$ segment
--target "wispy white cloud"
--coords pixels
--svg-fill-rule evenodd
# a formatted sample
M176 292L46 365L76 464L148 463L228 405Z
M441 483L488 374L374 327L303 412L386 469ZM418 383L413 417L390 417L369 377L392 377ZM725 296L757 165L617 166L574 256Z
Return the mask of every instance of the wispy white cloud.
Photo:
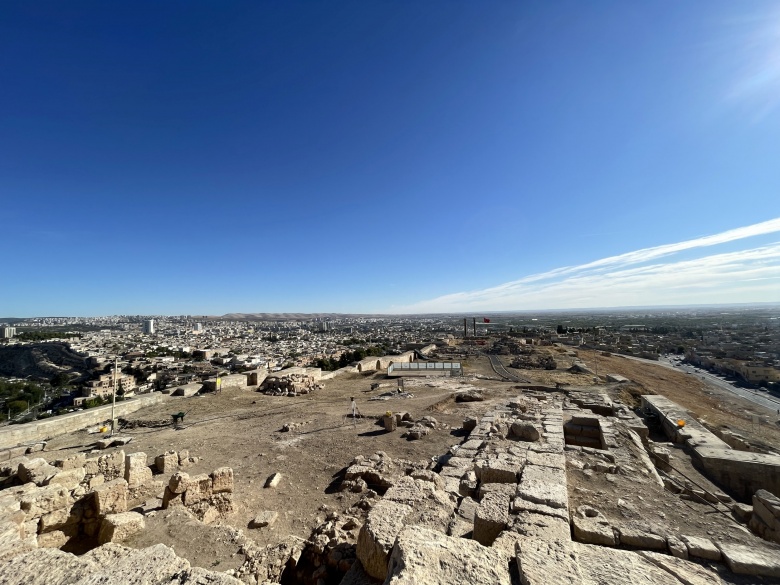
M642 249L580 265L556 269L481 290L455 293L401 307L394 307L392 311L401 313L576 308L616 306L780 301L780 242L735 251L706 254L694 259L680 259L673 256L693 250L703 251L712 247L758 236L780 232L780 217L769 221L677 243Z

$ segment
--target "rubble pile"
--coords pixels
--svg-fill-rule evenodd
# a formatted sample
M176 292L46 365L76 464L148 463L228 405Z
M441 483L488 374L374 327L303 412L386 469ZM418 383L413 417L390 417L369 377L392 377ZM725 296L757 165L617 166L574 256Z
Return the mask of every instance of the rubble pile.
M423 462L417 462L401 459L391 460L384 451L378 451L369 457L359 455L355 457L347 468L340 486L340 491L350 491L356 493L364 493L371 497L384 493L402 477L426 469L427 463Z
M171 426L172 422L171 418L146 420L130 420L120 417L118 420L118 425L121 430L131 430L137 428L159 428Z
M152 468L147 464L147 455L141 452L127 454L122 450L90 458L83 452L49 463L41 457L31 458L20 455L1 464L6 485L12 485L0 493L0 500L5 511L0 519L4 536L0 549L0 556L6 556L40 547L57 548L76 542L99 544L121 541L144 528L143 515L128 510L128 501L161 491L162 483L154 480ZM168 470L188 465L196 460L185 451L178 453L171 451L157 457L154 465L159 469Z
M315 383L315 378L310 375L295 373L282 376L271 376L265 379L265 380L258 390L268 395L277 396L296 396L308 394L314 390L318 390L323 387L319 384Z
M515 357L509 365L513 368L524 369L536 369L553 370L557 369L557 364L553 357L545 351L541 352L530 348L528 349L523 349L517 352Z
M43 457L26 457L41 451L27 449L21 454L7 450L8 458L0 464L6 488L0 491L0 583L158 583L238 585L242 582L226 574L193 567L170 548L161 544L137 550L117 544L146 529L143 505L130 511L130 502L146 493L162 491L162 482L155 481L145 453L126 453L122 450L89 458L84 452L48 463ZM223 514L228 508L233 485L232 469L222 467L209 475L207 488L198 476L187 482L181 497L195 513L209 519L211 506ZM155 457L154 467L166 472L197 461L186 451L170 451ZM67 546L92 549L78 557L58 549Z
M425 416L415 422L405 421L405 426L410 427L402 436L406 437L409 440L418 440L428 435L432 430L439 429L445 429L450 428L446 425L438 422L434 417L429 416Z
M636 421L584 411L561 392L528 393L494 409L479 420L469 420L470 436L438 462L393 479L384 458L378 455L373 461L357 460L346 471L343 489L370 490L369 483L383 488L372 500L357 539L356 557L342 583L360 582L361 575L393 584L463 582L512 583L511 568L525 585L553 583L612 583L635 582L700 585L722 582L716 571L701 562L723 562L733 572L765 576L780 576L780 550L758 540L750 546L728 539L714 539L706 533L678 533L674 522L645 517L630 500L617 499L619 514L603 512L604 492L577 487L570 496L569 474L600 484L638 485L664 499L664 485L633 425ZM567 434L587 428L598 447L567 444ZM775 517L771 510L763 514L770 522ZM761 494L761 502L771 501L771 495Z

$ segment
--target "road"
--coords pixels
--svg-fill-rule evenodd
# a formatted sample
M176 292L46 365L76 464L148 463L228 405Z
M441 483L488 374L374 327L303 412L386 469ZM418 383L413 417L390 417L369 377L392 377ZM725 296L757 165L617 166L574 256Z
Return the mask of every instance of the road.
M706 383L719 389L740 397L753 403L780 414L780 400L767 393L744 388L736 387L728 381L717 376L707 371L688 364L674 362L663 356L657 361L623 355L625 358L658 365L697 376Z
M510 381L522 383L530 383L530 381L510 373L504 366L498 357L498 356L491 354L486 354L490 361L492 369L500 376Z

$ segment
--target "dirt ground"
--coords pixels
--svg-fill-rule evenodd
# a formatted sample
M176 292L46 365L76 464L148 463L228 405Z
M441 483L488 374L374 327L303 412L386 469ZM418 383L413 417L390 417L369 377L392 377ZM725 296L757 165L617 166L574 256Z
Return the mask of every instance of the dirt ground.
M663 395L687 409L701 422L711 428L727 428L744 436L751 442L775 451L780 450L780 428L777 413L715 387L706 384L696 377L661 366L637 361L616 355L605 356L600 353L586 350L579 350L580 359L601 374L612 373L622 375L629 379L642 391ZM752 421L753 414L771 422L758 426L754 425Z
M405 388L414 397L370 400L384 394L395 394L398 382L381 374L352 374L324 381L323 388L303 397L270 397L247 388L188 398L172 397L165 402L133 413L129 420L160 420L180 411L186 412L184 428L135 428L121 432L134 438L124 451L148 453L150 465L156 455L172 450L186 449L200 460L185 471L191 474L206 473L224 465L234 468L234 511L221 526L203 525L179 510L160 510L147 517L146 529L127 543L138 547L164 542L196 566L226 570L242 564L240 530L260 546L279 543L289 534L306 540L329 511L345 512L361 495L338 491L342 473L355 456L384 451L390 458L431 461L462 441L461 424L466 416L480 416L497 403L522 393L517 384L499 380L486 357L470 357L464 364L465 377L406 379ZM676 533L708 535L732 530L734 523L705 505L683 500L655 487L637 489L626 477L616 476L617 484L600 476L580 477L581 471L570 471L572 507L593 499L614 501L610 513L658 519ZM618 373L633 380L638 391L663 394L714 424L725 424L751 439L780 442L780 430L758 437L752 436L744 402L736 398L733 402L714 396L698 381L664 368L620 358L599 356L599 373ZM414 419L433 415L443 426L417 442L402 438L403 428L387 433L375 420L387 411L409 412ZM553 386L557 383L586 387L594 384L593 374L572 374L561 371L521 370L517 373L537 384ZM96 437L84 431L51 440L46 451L47 458L57 459L79 451L90 451ZM481 388L485 394L485 402L455 403L452 393L461 388ZM249 530L249 521L265 509L278 512L278 520L270 527ZM347 416L353 395L364 418L355 422ZM263 488L266 478L279 471L284 478L276 488ZM286 423L305 423L288 433L281 430ZM587 363L593 358L582 351L579 358ZM659 508L657 498L674 502ZM565 368L573 358L562 353ZM168 477L158 476L154 479L167 483ZM510 356L501 356L506 366Z
M234 503L236 510L225 522L242 531L259 545L276 544L288 533L306 539L321 522L327 510L344 511L359 499L361 495L337 491L343 471L355 456L384 451L389 457L418 461L435 459L463 440L459 430L465 416L478 416L488 408L489 402L455 403L451 396L457 388L476 387L484 389L488 397L504 398L518 394L509 383L475 379L472 375L454 379L414 379L406 381L406 389L414 398L369 399L397 389L397 382L381 374L367 375L355 374L324 381L324 388L302 397L272 397L250 390L232 390L188 398L172 397L164 403L140 410L127 418L131 420L160 420L180 411L187 412L182 430L137 428L121 432L134 440L124 448L126 452L146 452L151 465L155 456L169 450L185 450L202 459L185 470L190 474L208 473L221 466L233 467L235 480ZM171 523L168 517L182 512L159 511L147 520L147 528L127 544L138 547L165 542L195 565L212 569L217 558L219 571L233 568L243 562L235 534L182 517ZM409 413L416 419L431 415L449 428L437 429L419 441L402 439L403 427L388 434L375 420L389 410ZM90 449L95 437L84 431L50 441L46 456L54 459ZM248 529L248 524L260 511L278 511L278 519L271 527ZM353 395L363 418L354 423L347 415ZM264 480L277 471L284 477L276 488L264 489ZM306 423L293 431L281 432L285 423ZM167 483L168 477L158 475L154 478ZM380 383L380 387L372 392L371 383Z

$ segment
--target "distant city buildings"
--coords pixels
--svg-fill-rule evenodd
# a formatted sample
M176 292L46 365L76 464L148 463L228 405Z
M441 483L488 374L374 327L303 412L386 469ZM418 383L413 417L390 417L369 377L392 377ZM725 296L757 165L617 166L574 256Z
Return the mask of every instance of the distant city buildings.
M198 334L203 332L204 330L202 323L196 323L194 326L193 333L194 333Z
M144 334L155 334L155 323L154 319L150 319L143 322L143 330Z
M0 329L1 337L4 339L9 339L13 338L16 334L16 328L14 327L3 327L1 328Z

